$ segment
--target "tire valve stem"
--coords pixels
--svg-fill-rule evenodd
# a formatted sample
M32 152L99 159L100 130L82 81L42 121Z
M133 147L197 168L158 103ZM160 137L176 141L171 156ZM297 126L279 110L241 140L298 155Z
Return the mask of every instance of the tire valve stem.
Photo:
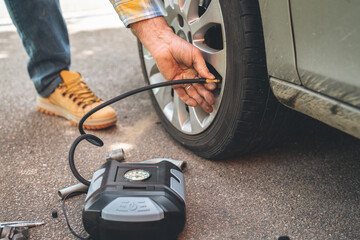
M221 81L222 80L216 79L206 79L206 83L220 83Z

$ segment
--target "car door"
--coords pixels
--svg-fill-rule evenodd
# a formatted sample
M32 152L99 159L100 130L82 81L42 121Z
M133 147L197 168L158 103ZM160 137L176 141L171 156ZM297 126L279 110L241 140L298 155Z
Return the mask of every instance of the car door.
M315 1L311 0L290 0L290 5L296 54L297 67L301 82L307 88L359 108L360 104L360 16L360 1L350 0L319 0Z

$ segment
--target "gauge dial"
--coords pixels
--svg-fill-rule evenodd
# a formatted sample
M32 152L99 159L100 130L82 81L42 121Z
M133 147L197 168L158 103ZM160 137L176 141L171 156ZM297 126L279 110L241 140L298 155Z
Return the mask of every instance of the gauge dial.
M128 171L124 174L124 176L125 178L131 181L142 181L148 179L150 177L150 173L148 171L141 169L133 169Z

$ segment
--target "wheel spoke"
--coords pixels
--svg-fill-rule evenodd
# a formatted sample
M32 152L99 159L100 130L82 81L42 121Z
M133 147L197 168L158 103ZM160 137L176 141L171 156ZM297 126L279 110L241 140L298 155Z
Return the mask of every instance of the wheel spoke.
M172 119L174 108L174 104L175 103L171 102L169 103L163 108L163 112L165 116L166 116L169 121L172 121Z
M149 79L155 74L159 72L159 69L158 71L156 63L153 57L149 54L148 55L144 55L144 61L146 69L147 77L148 75ZM150 81L150 83L154 83L152 82Z
M174 9L174 0L165 0L164 2L164 6L166 10L169 6L173 9Z
M157 90L156 92L154 91L155 96L158 102L161 109L164 109L171 101L172 103L171 88L172 87L160 87L162 88L157 88Z
M185 123L189 118L189 115L187 111L186 110L185 103L183 103L179 96L175 93L174 96L174 107L173 116L171 122L179 129L183 129L183 127Z
M194 41L194 45L199 48L206 62L210 63L221 76L224 77L226 72L226 53L225 49L221 50L216 50L209 47L203 43Z
M217 24L222 24L223 21L220 7L219 2L218 0L212 0L209 5L204 14L200 17L199 17L189 24L189 25L194 36L195 39L197 34L198 36L199 34L199 38L204 36L205 32L211 27Z
M179 106L181 100L179 96L175 93L174 96L174 100L173 113L171 121L174 126L179 129L181 129L181 124L178 116Z
M159 72L152 74L149 79L150 83L153 84L164 82L165 82L165 80L161 73ZM154 89L158 89L160 88L156 88Z
M155 1L159 7L160 10L164 16L167 16L167 12L166 10L167 6L171 5L170 4L168 0L165 0L164 2L160 0L155 0Z
M161 108L162 109L170 102L172 101L171 92L171 87L163 87L161 88L156 88L152 89L153 92L157 101L158 101L159 105ZM149 82L152 84L161 83L159 82L164 82L165 80L162 75L162 74L158 72L159 73L154 74L149 78Z
M195 107L189 107L190 120L191 126L191 131L194 132L198 132L203 130L202 117L200 113L199 115L199 110L202 111L199 106Z
M181 7L181 11L184 12L185 17L186 15L187 20L189 23L199 18L199 10L198 12L199 4L199 0L185 0L184 5L179 7Z

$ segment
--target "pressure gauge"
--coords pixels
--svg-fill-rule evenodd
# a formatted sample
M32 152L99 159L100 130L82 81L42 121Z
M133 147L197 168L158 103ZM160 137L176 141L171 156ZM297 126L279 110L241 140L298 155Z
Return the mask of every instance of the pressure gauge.
M149 178L150 177L150 173L148 171L141 169L133 169L128 171L124 174L124 176L125 178L131 181L143 181Z

